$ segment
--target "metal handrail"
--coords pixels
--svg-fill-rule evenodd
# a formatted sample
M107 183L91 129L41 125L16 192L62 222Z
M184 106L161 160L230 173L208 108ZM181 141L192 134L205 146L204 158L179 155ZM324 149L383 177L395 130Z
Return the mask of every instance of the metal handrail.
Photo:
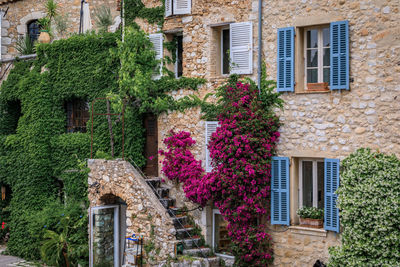
M132 166L137 170L144 180L148 179L147 178L147 177L138 166L131 158L128 158L130 162L131 163L135 166ZM176 219L179 224L189 237L190 239L194 239L186 229L175 215L176 214L170 213L168 212L169 215L175 219ZM194 242L195 245L202 255L207 261L210 265L210 263L207 256L203 253L202 249L198 246L197 242ZM153 192L155 193L159 200L161 197L151 183L146 183L151 187ZM182 242L184 246L188 249L190 249L186 246L185 242ZM169 207L168 210L170 210Z

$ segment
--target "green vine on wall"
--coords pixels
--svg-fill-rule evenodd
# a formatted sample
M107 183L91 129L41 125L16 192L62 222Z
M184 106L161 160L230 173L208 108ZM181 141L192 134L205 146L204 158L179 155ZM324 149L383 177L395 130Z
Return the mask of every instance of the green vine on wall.
M137 18L141 18L147 20L151 24L158 24L161 28L164 22L164 18L165 10L164 2L165 1L161 0L162 5L152 8L148 8L143 4L141 0L124 0L124 14L125 22L127 26L134 26L138 29L138 25L133 21Z

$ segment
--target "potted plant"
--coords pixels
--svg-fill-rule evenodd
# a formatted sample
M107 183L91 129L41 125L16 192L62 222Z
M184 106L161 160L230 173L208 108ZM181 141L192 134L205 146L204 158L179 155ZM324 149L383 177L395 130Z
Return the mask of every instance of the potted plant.
M57 15L57 6L54 1L55 0L48 0L45 7L47 12L46 16L38 20L41 30L38 40L41 43L50 43L51 39L50 37L51 33L51 22L53 18Z
M301 225L318 228L322 228L323 224L324 210L313 207L303 207L297 210L297 214L300 218L300 225Z

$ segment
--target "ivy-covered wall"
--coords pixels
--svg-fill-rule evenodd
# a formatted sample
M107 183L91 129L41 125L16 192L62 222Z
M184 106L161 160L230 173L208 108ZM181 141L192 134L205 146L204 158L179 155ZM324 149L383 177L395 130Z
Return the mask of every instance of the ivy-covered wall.
M43 218L37 218L41 210L52 202L61 201L58 195L61 180L66 203L79 201L84 211L87 204L87 173L82 164L90 155L90 120L87 133L66 133L67 116L63 103L74 98L80 98L90 102L98 97L106 97L108 93L118 93L118 72L121 62L110 53L110 49L116 48L119 34L89 35L77 35L65 40L56 41L49 45L41 45L37 48L38 58L33 62L16 62L14 68L1 88L0 102L0 184L9 185L13 192L9 208L10 215L7 219L7 212L0 212L1 220L6 221L11 229L8 247L10 253L26 258L39 258L40 243L44 228L50 229L53 225L43 225ZM144 139L141 115L130 105L125 111L125 156L132 158L140 165L144 165L143 150ZM110 140L106 116L94 116L94 152L110 153ZM122 126L121 121L114 117L113 122L116 157L121 155ZM95 105L96 112L103 113L107 110L105 101L98 101ZM87 244L87 237L78 242ZM33 234L26 234L35 229ZM87 229L82 229L85 234Z

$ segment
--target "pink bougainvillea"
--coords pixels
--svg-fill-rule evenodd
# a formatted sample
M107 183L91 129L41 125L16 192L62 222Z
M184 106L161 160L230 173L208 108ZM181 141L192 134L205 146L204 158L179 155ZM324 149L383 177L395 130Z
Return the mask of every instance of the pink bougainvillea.
M212 160L213 169L211 173L204 174L200 161L196 160L189 149L195 142L188 132L171 133L171 136L163 140L169 151L160 151L165 157L162 170L169 179L176 179L183 184L183 189L187 197L194 202L204 205L210 200L220 211L224 219L228 221L228 231L234 245L234 252L237 266L266 266L272 262L271 236L266 232L267 228L262 222L269 218L270 200L271 159L280 135L278 131L279 125L279 120L270 109L266 109L257 94L257 89L249 84L237 82L228 84L221 95L224 99L223 107L218 117L220 125L212 136L208 146Z

